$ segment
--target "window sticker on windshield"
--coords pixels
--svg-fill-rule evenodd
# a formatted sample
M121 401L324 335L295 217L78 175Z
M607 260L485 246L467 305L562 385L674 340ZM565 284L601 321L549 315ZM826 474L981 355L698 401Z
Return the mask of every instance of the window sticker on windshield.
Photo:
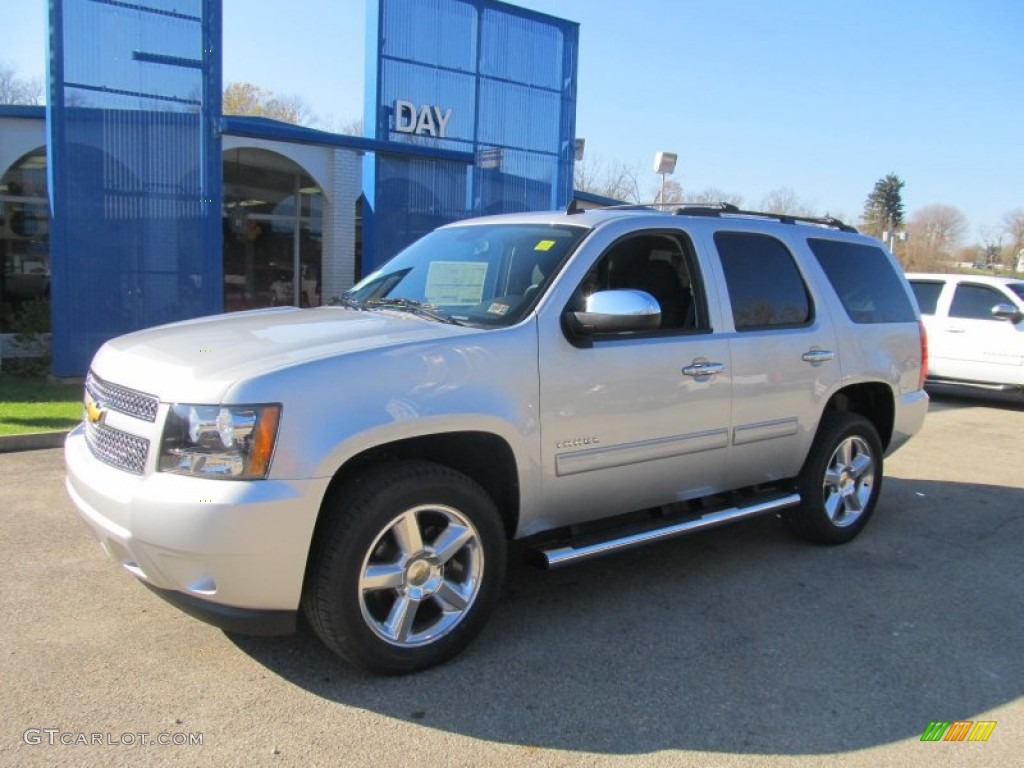
M535 247L535 251L548 251L556 244L556 240L540 240Z
M488 266L488 262L435 261L430 264L425 287L425 298L428 303L447 306L469 306L481 303Z
M510 305L505 303L496 301L489 306L487 312L491 314L502 316L508 312Z

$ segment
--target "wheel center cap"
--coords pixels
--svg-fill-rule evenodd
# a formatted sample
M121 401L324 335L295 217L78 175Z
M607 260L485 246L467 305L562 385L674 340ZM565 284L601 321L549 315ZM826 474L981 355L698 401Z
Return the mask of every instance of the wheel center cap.
M410 564L407 569L406 576L408 584L415 587L421 587L429 580L431 573L431 567L425 560L417 560Z

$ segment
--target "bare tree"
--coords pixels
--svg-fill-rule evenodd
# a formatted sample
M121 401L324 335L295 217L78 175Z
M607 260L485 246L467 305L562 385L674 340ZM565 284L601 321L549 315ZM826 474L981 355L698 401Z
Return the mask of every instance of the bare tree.
M964 215L956 207L940 204L932 204L916 210L911 216L907 224L907 233L908 239L904 253L905 266L909 269L918 271L941 268L951 262L967 231L968 223Z
M574 163L574 189L626 202L640 202L640 193L639 184L640 172L636 166L620 161L604 162L597 155Z
M683 196L681 184L674 180L666 179L663 186L660 181L653 191L653 200L659 203L668 205L681 203L683 200Z
M727 203L741 208L743 199L742 196L724 192L720 189L715 187L706 187L702 190L698 191L687 192L681 196L681 202L691 204L706 204Z
M792 188L779 188L771 191L764 197L761 203L761 210L770 213L795 216L812 216L816 215L811 207L803 203Z
M1007 261L1011 267L1015 269L1020 260L1024 258L1024 208L1016 208L1006 213L1003 218L1003 228L1009 240L1007 248Z
M364 124L362 118L351 118L344 120L340 120L331 113L325 117L316 116L312 121L311 126L321 130L339 134L362 137Z
M277 96L273 91L247 82L229 84L225 89L223 95L222 110L224 114L259 116L299 125L310 125L316 120L309 106L300 96L294 95Z
M39 78L26 78L19 75L14 67L7 63L1 63L0 68L0 104L7 105L39 105L43 103L43 84Z
M984 255L982 259L985 265L990 267L1002 265L1004 256L1003 249L1003 239L1006 232L999 227L986 225L979 228L981 243Z

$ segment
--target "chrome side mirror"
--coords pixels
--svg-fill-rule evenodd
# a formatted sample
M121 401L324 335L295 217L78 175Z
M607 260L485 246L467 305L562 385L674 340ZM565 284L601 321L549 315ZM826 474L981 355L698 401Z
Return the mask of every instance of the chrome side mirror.
M621 289L595 292L586 298L586 310L565 312L575 334L588 336L604 333L652 331L660 328L661 318L660 306L653 296L643 291L631 289Z
M1018 323L1024 315L1017 307L1009 303L1000 303L993 306L991 310L991 315L995 318L1008 321L1014 324Z

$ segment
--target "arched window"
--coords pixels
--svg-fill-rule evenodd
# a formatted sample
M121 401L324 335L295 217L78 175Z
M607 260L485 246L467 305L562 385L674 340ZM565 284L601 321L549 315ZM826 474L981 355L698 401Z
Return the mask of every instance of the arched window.
M316 182L302 167L280 154L262 149L238 148L224 151L224 308L229 311L277 305L316 306L321 303L321 286L323 215L323 194Z
M40 147L21 157L0 175L0 331L9 331L15 314L28 301L50 299L49 211L47 181L47 164L45 147Z

